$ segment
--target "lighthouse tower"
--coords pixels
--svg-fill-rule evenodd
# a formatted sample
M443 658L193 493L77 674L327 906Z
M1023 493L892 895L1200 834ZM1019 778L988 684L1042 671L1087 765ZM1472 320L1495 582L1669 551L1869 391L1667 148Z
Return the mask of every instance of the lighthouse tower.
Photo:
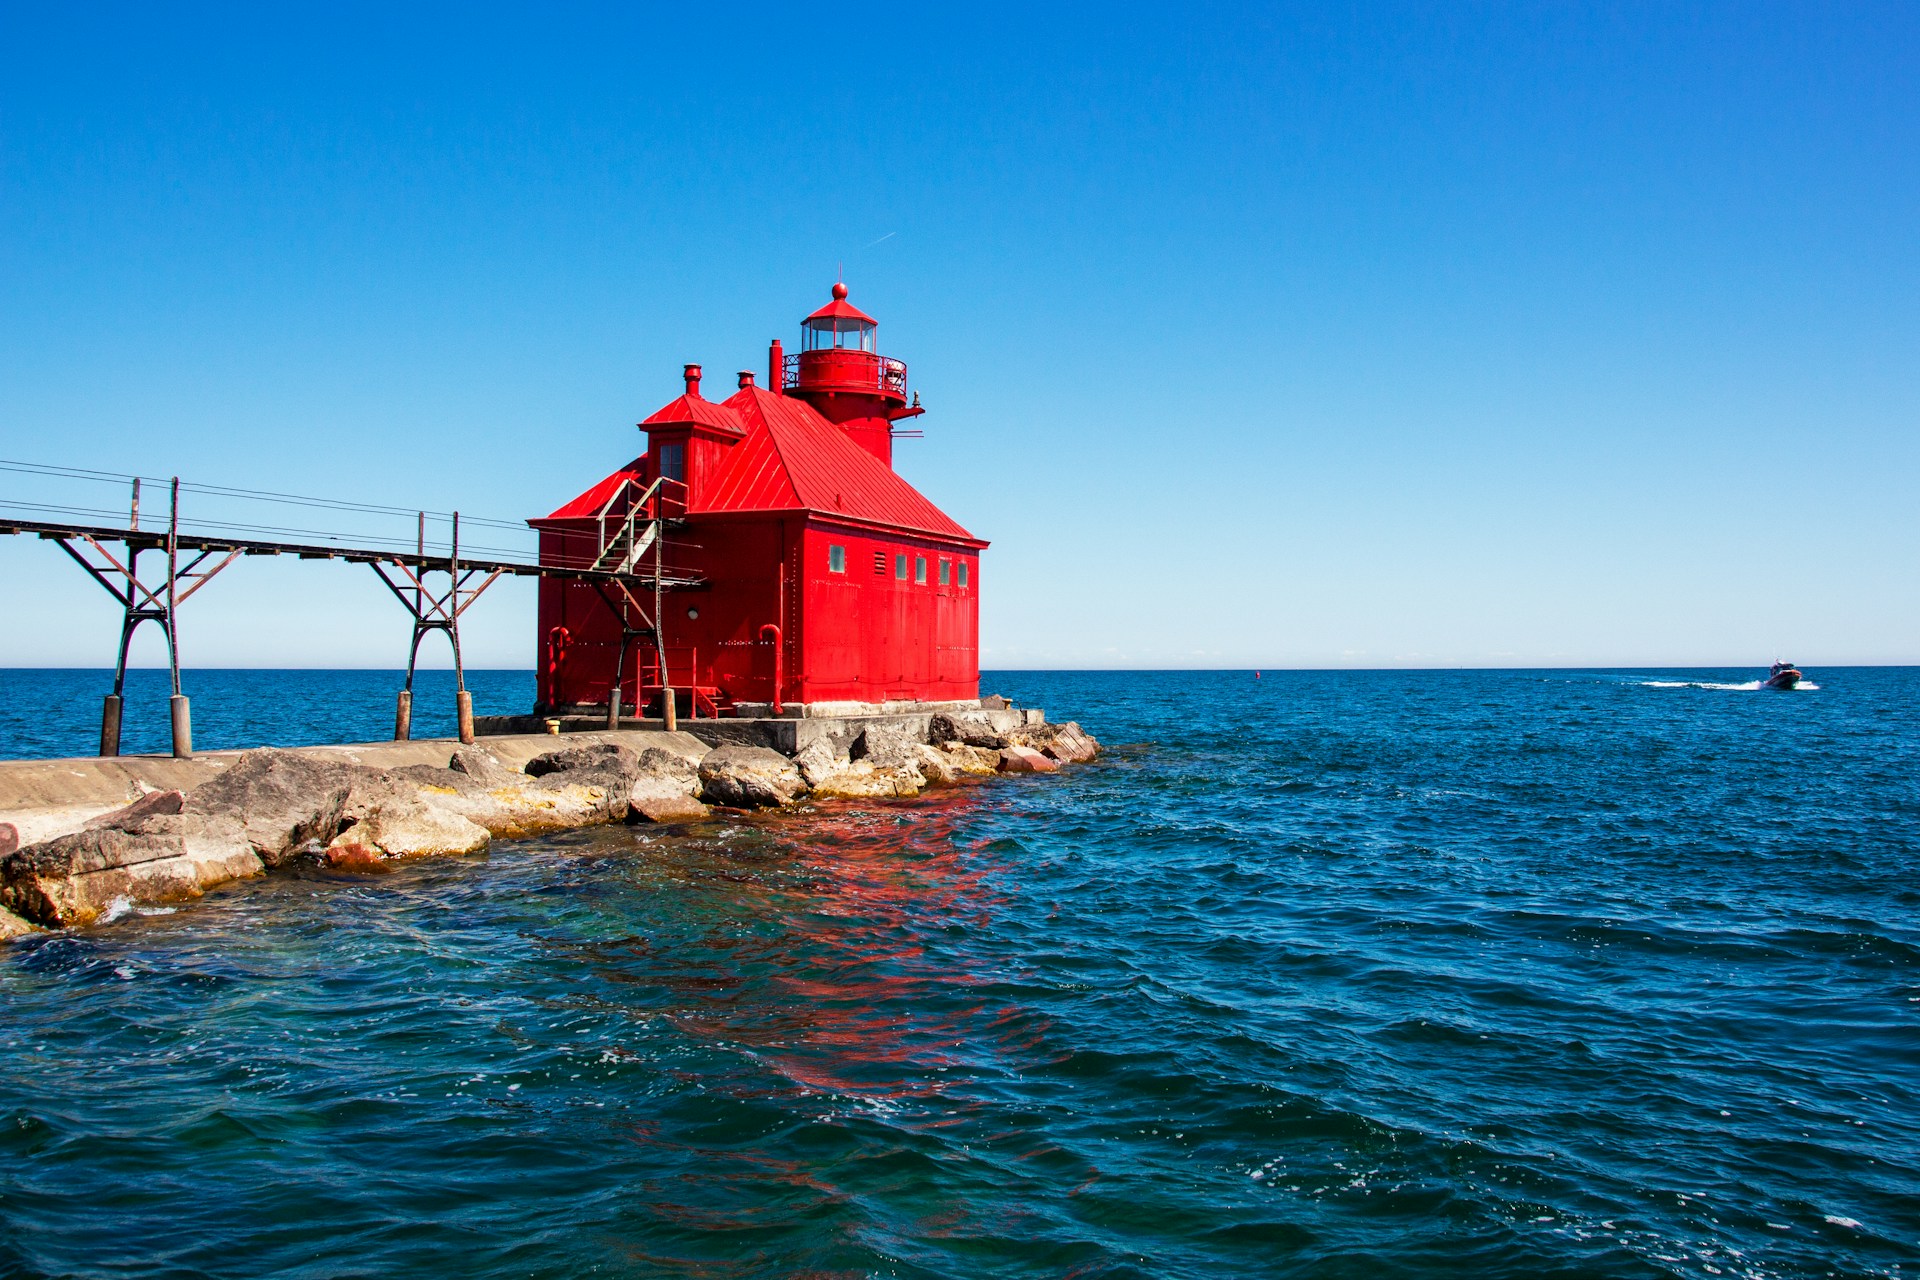
M892 462L892 422L919 414L920 409L907 407L906 364L877 353L877 322L847 301L849 290L843 282L832 286L830 302L803 320L801 352L787 357L775 387L806 401L827 420L839 424L851 439L890 467Z
M541 531L541 563L631 575L621 583L542 579L539 614L540 709L547 714L599 714L615 706L660 716L669 689L680 717L764 714L772 707L843 711L858 707L965 703L977 700L979 555L987 547L891 469L894 423L923 412L908 391L907 365L877 351L877 322L849 302L846 284L838 283L828 304L804 318L797 353L771 343L767 387L743 369L733 395L718 403L703 396L701 365L685 365L682 393L643 421L647 451L531 526Z

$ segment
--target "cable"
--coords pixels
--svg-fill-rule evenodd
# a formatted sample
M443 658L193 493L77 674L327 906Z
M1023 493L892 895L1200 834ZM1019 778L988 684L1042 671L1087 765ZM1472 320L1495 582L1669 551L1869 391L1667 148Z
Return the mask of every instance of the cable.
M380 514L413 517L422 515L450 520L454 513L362 503L266 491L259 491L181 481L181 492ZM171 479L0 459L0 470L5 470L67 478L128 483L136 480L157 485L171 485ZM519 530L526 529L526 522L460 514L461 523Z

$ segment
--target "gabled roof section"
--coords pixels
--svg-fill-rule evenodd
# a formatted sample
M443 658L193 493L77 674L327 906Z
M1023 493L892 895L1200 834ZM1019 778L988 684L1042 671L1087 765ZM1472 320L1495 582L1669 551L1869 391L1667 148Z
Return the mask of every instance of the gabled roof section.
M537 518L528 522L536 527L546 520L593 519L623 482L638 479L642 473L642 459L635 459L545 517Z
M744 434L747 426L734 412L723 404L708 401L696 393L689 393L677 398L638 424L643 428L683 425L700 426L726 431L735 434Z
M701 501L701 511L804 510L985 545L933 504L885 464L857 444L804 401L748 386L723 403L747 423L747 438L733 448L726 467Z

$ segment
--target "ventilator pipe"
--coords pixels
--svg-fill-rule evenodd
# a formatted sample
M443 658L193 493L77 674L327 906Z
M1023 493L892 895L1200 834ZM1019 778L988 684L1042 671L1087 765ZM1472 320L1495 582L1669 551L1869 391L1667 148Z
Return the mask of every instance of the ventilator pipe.
M781 698L783 683L783 649L781 628L776 624L769 623L762 626L759 634L764 640L770 633L775 647L774 656L774 680L771 706L772 714L777 717L781 715L783 710Z

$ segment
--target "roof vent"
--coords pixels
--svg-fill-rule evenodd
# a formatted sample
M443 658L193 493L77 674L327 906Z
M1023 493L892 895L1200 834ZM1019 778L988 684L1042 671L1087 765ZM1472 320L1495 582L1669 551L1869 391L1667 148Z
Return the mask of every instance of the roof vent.
M697 363L688 363L683 366L683 374L685 381L685 390L687 395L696 397L700 395L699 386L702 375L702 366Z

